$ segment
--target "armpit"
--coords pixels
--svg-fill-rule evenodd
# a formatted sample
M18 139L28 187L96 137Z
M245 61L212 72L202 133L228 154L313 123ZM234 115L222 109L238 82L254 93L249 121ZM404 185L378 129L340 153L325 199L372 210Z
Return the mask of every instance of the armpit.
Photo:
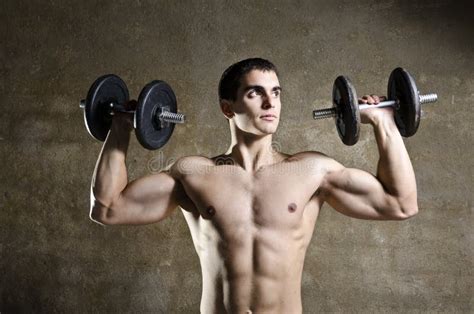
M314 193L312 197L319 197L324 198L328 196L329 195L328 191L325 190L320 186Z
M189 197L186 192L182 184L177 180L176 183L174 191L179 206L183 209L189 212L196 213L198 212L197 208L194 203Z

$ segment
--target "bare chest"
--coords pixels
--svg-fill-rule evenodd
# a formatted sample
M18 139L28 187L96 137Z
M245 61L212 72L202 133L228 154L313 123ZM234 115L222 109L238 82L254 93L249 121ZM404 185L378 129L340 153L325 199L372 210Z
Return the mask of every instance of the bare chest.
M212 223L216 228L226 230L234 229L239 226L254 226L264 228L290 229L299 227L306 211L314 210L317 202L315 195L321 179L304 171L298 171L289 166L269 167L252 174L246 172L238 168L230 166L216 166L205 168L208 169L185 177L182 183L188 195L196 206L202 218Z

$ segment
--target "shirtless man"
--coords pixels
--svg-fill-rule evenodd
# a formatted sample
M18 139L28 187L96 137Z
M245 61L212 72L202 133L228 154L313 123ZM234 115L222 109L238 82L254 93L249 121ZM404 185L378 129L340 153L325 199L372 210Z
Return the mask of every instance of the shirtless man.
M416 183L413 169L401 136L394 122L392 108L374 108L361 111L362 122L373 126L380 156L376 176L362 170L347 168L320 152L308 151L290 155L273 151L272 146L272 134L277 130L281 109L281 89L275 66L266 59L247 59L233 65L224 72L219 85L220 108L230 124L231 143L227 153L215 157L189 156L178 159L168 170L128 182L125 160L132 127L132 118L127 114L114 115L112 126L99 157L93 176L91 191L91 219L101 224L149 224L165 219L179 205L187 222L202 269L202 288L201 313L302 313L301 280L305 254L310 241L319 212L324 202L343 214L360 219L383 220L403 220L416 214L418 210ZM376 96L365 96L358 101L365 103L376 103L383 99Z

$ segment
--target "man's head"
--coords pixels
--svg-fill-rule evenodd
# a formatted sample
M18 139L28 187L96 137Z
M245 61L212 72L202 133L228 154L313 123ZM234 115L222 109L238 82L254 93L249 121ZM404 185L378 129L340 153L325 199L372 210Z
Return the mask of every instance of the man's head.
M219 97L221 108L226 118L233 122L237 128L245 132L260 135L270 134L275 132L278 125L281 106L280 99L280 95L281 89L278 78L277 70L274 64L267 60L259 58L252 58L237 62L224 71L219 84Z

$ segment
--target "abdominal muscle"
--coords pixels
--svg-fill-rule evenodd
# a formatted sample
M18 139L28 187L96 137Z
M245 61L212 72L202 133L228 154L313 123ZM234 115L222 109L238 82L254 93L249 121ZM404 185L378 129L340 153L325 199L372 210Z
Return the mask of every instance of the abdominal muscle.
M301 312L301 299L300 288L304 257L308 242L304 230L281 231L261 227L255 228L245 236L241 236L223 241L213 226L206 221L201 221L201 233L197 247L202 269L203 281L203 290L201 304L201 313L250 313L254 312L289 313L296 313Z

